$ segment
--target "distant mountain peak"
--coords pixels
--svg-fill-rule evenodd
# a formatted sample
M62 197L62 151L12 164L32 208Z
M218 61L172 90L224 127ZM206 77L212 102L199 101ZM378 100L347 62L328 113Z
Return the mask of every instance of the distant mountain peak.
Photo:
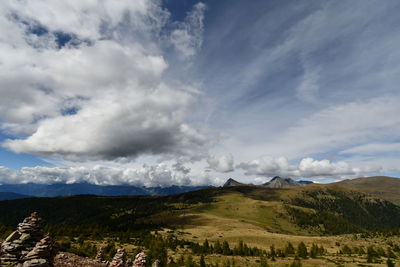
M239 182L231 178L229 178L225 183L223 186L224 187L240 186L246 185L244 184Z
M288 187L303 186L311 183L313 182L303 181L296 181L291 178L283 178L279 176L275 176L268 182L263 184L262 186L272 188L284 188Z

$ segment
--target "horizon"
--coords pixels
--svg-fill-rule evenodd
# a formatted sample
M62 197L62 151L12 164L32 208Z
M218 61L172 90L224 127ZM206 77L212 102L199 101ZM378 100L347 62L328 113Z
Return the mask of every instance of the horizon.
M362 177L379 176L400 177L400 104L399 37L398 33L400 3L394 0L341 2L321 1L296 2L290 1L217 1L122 0L118 4L106 0L103 4L53 1L27 2L4 1L0 3L0 27L2 34L0 43L0 184L42 183L86 183L100 185L128 185L150 187L221 185L230 177L244 183L262 184L277 176L308 180L318 183L326 183Z

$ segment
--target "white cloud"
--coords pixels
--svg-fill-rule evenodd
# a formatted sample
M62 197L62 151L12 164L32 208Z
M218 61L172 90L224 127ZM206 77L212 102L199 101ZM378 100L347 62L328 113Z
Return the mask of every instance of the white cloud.
M319 91L319 85L318 81L319 77L319 72L318 68L314 66L312 67L310 63L308 61L304 55L302 60L303 68L303 72L304 70L303 76L299 85L296 89L297 93L297 97L302 100L308 102L312 102L316 100L317 99L317 95Z
M161 8L158 1L94 1L7 1L1 4L0 30L10 39L2 38L0 44L0 113L1 129L20 137L4 141L4 146L17 153L29 153L41 156L61 156L70 160L94 159L123 160L134 158L141 154L160 155L164 157L175 157L182 160L196 160L205 156L210 143L202 132L184 121L190 116L189 108L197 101L199 96L194 89L182 82L174 82L174 77L166 77L169 66L164 57L160 41L165 33L160 32L168 22L169 13ZM187 47L197 47L200 39L204 4L197 4L188 17L188 36L193 39ZM59 33L72 40L64 44L60 44Z
M193 173L177 169L163 163L153 165L145 165L136 168L130 167L106 167L98 165L94 166L62 167L46 167L42 166L34 167L25 167L18 171L14 171L0 165L0 184L39 183L43 184L64 183L70 184L72 183L87 182L98 185L127 185L153 187L158 186L164 187L174 185L218 185L221 181L217 178L211 178L208 174L202 173Z
M384 153L400 153L400 143L368 143L370 144L365 144L358 146L352 147L348 149L341 151L340 154L348 154L369 155L374 155Z
M296 121L290 126L284 128L279 132L260 141L256 144L249 144L245 143L243 149L248 154L253 154L258 151L263 150L274 156L283 154L289 158L294 159L334 150L344 150L350 147L362 145L372 142L388 142L397 138L400 130L400 117L394 114L400 114L400 105L398 105L398 100L400 96L396 94L391 94L366 100L351 101L351 102L328 106ZM332 152L334 155L338 152Z
M209 168L218 172L224 172L222 173L229 172L230 172L234 170L234 159L232 155L226 155L218 157L214 156L208 158L207 161L209 165Z
M200 47L202 43L202 36L204 29L203 21L204 19L204 13L206 9L206 4L199 2L201 3L196 4L191 12L189 12L184 22L177 23L177 29L173 30L170 36L170 41L174 47L180 54L183 59L191 57L195 55L197 51Z
M316 160L312 158L304 158L297 164L290 164L287 158L283 157L274 157L267 156L247 162L239 164L237 167L245 170L245 175L254 175L270 177L278 175L278 176L289 177L311 177L323 179L330 178L330 177L343 178L355 177L372 172L379 172L380 168L373 169L369 168L356 168L343 161L336 162L332 162L328 160ZM259 178L254 182L259 183L262 179Z

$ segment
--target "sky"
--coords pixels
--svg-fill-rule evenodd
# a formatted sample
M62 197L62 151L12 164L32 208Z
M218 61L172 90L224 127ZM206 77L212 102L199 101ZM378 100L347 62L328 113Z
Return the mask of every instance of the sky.
M258 184L266 182L276 175L324 183L358 177L378 175L400 176L400 16L400 2L396 0L311 1L273 0L267 1L119 0L62 1L46 0L3 0L0 5L0 183L67 183L86 182L102 185L168 186L173 185L220 185L230 177L242 182Z

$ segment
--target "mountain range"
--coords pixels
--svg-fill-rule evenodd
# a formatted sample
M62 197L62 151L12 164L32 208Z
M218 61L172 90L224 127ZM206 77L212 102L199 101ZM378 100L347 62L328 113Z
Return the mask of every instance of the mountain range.
M95 228L98 232L117 233L162 228L181 229L185 226L185 231L189 231L189 227L193 227L197 237L199 229L204 229L204 236L221 235L221 229L236 229L235 231L242 234L244 229L251 229L254 233L254 239L267 231L277 233L295 235L333 235L349 233L361 233L371 231L389 231L400 228L400 206L395 204L400 202L400 194L394 194L395 191L400 192L400 179L385 177L371 177L329 184L311 184L304 186L292 186L284 188L270 188L266 186L242 185L230 179L229 184L234 186L204 188L199 190L166 196L125 196L111 197L87 195L46 198L19 199L0 202L0 226L9 227L17 224L20 219L36 210L47 219L51 230L63 234L68 231L73 235L92 234ZM161 191L139 191L148 194ZM99 193L115 193L107 190ZM281 180L277 178L271 182Z
M275 176L269 181L263 184L258 186L262 187L273 188L283 188L301 186L312 184L314 183L311 181L305 181L299 180L301 181L296 181L291 178L282 178L278 176ZM244 186L257 186L252 184L247 184L241 183L231 178L229 178L223 186L223 187Z
M113 196L135 196L139 195L148 196L172 195L196 190L209 187L210 186L177 186L175 185L167 187L147 187L124 185L98 185L87 183L79 183L67 184L63 183L49 184L25 183L27 184L8 184L0 185L0 200L7 200L31 197L56 197L61 196L84 195ZM282 178L277 176L261 186L271 188L283 188L297 186L302 186L313 182L301 181L296 181L290 178ZM231 186L250 186L247 184L243 184L231 178L224 184L224 187Z
M0 185L0 200L21 198L25 198L30 196L35 197L54 197L61 196L84 195L113 196L132 196L141 195L146 196L165 195L169 195L187 192L204 188L208 186L180 186L158 187L145 187L122 185L110 185L104 186L87 183L64 184L60 183L54 184L44 184L28 183L26 184L8 184ZM14 193L14 195L10 195L10 193Z

